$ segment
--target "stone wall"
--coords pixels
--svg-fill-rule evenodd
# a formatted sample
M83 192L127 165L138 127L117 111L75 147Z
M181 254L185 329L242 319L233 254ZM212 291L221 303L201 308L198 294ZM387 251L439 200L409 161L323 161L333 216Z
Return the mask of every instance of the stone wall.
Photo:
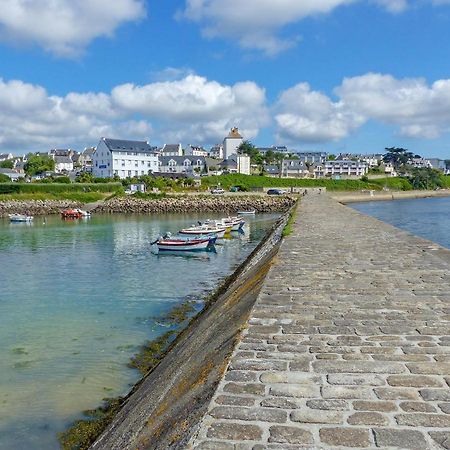
M29 201L8 201L0 202L0 217L5 217L9 214L17 213L22 214L27 214L35 216L40 215L59 214L63 209L70 208L82 208L82 203L66 200L31 200Z

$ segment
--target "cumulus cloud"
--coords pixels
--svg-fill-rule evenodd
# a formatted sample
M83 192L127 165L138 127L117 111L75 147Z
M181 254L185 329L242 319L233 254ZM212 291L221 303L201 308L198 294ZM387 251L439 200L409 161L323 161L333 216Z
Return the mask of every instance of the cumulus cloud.
M450 4L450 0L276 0L248 0L244 2L240 0L186 0L184 11L178 12L177 17L186 19L199 24L202 30L203 35L210 38L223 37L237 41L242 48L262 51L268 55L274 55L295 45L299 40L299 36L279 36L285 26L297 23L307 17L314 17L330 13L339 7L356 3L363 3L377 5L391 13L400 13L406 10L410 4L422 2L430 2L434 5L441 5Z
M181 80L151 83L143 86L125 84L115 87L111 93L69 93L64 97L49 95L43 87L14 80L8 81L0 80L0 148L26 151L61 146L82 146L95 144L101 136L156 140L202 144L220 141L232 126L238 125L247 138L254 138L262 127L266 126L270 120L266 104L265 91L253 82L241 82L231 86L221 84L196 75L189 75Z
M275 107L276 112L275 119L278 129L279 136L290 141L316 142L331 141L336 141L345 137L364 122L364 117L352 111L341 101L335 102L321 92L312 91L308 83L301 83L282 93Z
M346 78L334 91L337 97L336 102L323 93L312 91L308 84L302 83L282 93L275 107L275 118L279 138L294 141L309 142L314 141L319 142L334 141L345 137L370 120L397 127L399 135L415 138L435 138L450 131L450 80L439 80L430 85L423 79L397 79L389 75L370 73L358 77Z
M125 22L132 21L145 17L145 8L143 0L33 0L1 0L0 5L0 40L24 44L35 44L60 56L72 57L78 55L94 39L101 36L112 36L116 28Z

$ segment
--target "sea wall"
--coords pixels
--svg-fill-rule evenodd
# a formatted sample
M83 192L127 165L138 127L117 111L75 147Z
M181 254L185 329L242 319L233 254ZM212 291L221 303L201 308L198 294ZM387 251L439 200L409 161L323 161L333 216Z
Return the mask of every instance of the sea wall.
M92 446L96 450L155 449L184 448L206 411L209 402L224 371L242 328L246 321L281 241L282 233L290 213L285 213L265 238L252 253L227 280L211 298L204 310L196 317L177 339L175 343L156 368L151 371L132 391L113 421ZM289 203L284 198L283 202L270 202L271 206Z
M212 212L235 213L239 210L255 210L260 213L267 212L285 211L294 204L296 200L292 197L288 196L238 196L234 197L228 196L184 196L182 197L166 197L161 199L149 200L130 197L119 197L111 199L103 203L93 210L94 212L109 213L175 213L198 212Z
M375 191L353 192L329 192L330 196L334 199L343 204L359 202L380 201L407 199L414 199L434 197L445 197L450 196L450 189L441 189L439 190L423 190L401 191Z
M62 210L68 208L82 208L82 203L66 200L40 200L18 201L10 200L12 201L6 201L0 202L0 217L5 217L9 214L17 213L24 214L29 214L34 216L41 215L58 214Z

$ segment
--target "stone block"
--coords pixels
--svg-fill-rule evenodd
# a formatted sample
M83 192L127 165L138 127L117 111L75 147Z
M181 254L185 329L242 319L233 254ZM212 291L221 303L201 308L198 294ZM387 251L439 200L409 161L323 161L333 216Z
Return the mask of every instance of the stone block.
M418 376L410 375L392 375L387 378L387 381L390 386L416 387L442 387L444 383L442 380L436 377L429 376L425 376L417 375Z
M410 388L411 389L405 388L375 388L374 390L375 394L379 399L384 400L418 400L419 396L417 390Z
M397 406L394 402L384 401L353 401L353 406L354 410L367 411L392 412L397 410Z
M369 430L354 428L338 427L340 428L324 428L320 429L319 434L322 443L333 446L340 446L358 448L362 448L370 446L370 437Z
M343 416L342 412L338 411L329 411L309 409L302 409L297 411L293 411L290 416L292 422L298 422L307 423L328 424L339 424L343 423Z
M395 418L398 424L403 426L424 427L450 428L450 415L438 414L430 414L416 413L414 414L404 414L396 415Z
M257 373L249 371L243 371L231 370L225 373L225 380L228 381L249 382L257 381Z
M372 390L369 388L358 386L322 386L322 397L325 399L365 399L373 397Z
M422 389L419 391L422 398L426 401L449 401L450 403L450 390L448 389Z
M433 432L429 432L430 437L443 448L446 449L450 449L450 431L435 431Z
M247 359L245 360L237 360L232 362L230 366L230 370L242 370L265 371L269 370L272 371L279 371L287 369L287 362L282 361L264 360L253 360Z
M244 424L229 422L231 423L213 423L209 428L207 432L207 437L226 440L239 441L244 441L249 440L256 441L261 440L262 436L262 431L260 427L255 425L248 424Z
M443 363L437 362L433 364L419 363L414 363L406 364L411 373L416 374L429 374L442 375L446 375L450 374L450 363Z
M427 442L424 436L420 431L412 430L404 430L381 428L375 428L373 431L377 447L385 447L403 449L420 450L424 450L428 448Z
M406 372L406 368L403 364L395 363L383 363L368 361L316 361L312 363L313 368L318 372L325 373L380 373L397 374Z
M291 384L281 384L277 385L272 385L270 388L270 395L280 397L286 397L309 398L314 398L320 396L320 387L312 385L308 386L303 386Z
M323 384L321 375L313 375L308 373L300 372L287 371L285 372L270 372L261 374L260 378L261 382L266 383L294 383L304 385L312 385Z
M250 383L242 384L235 383L231 382L226 384L223 388L223 391L226 392L236 394L247 394L259 396L263 395L265 392L265 386L261 384Z
M273 422L278 423L285 423L287 420L287 413L284 411L265 408L251 408L227 406L217 406L208 414L217 419L225 419L249 421Z
M428 412L433 413L437 412L435 407L432 404L424 402L416 402L410 401L412 402L402 402L400 403L400 407L403 411L408 412Z
M287 410L299 408L300 406L299 402L294 399L290 399L275 397L277 398L267 398L261 401L260 405L263 407L274 408L287 409Z
M378 386L382 386L386 384L385 380L382 376L365 374L361 375L345 374L329 374L327 378L328 383L334 385L355 385Z
M269 430L270 434L269 441L271 443L296 444L303 445L313 444L313 438L312 434L308 431L304 429L296 427L280 426L272 426Z
M389 424L389 419L383 415L378 412L357 412L350 416L347 420L348 423L352 425L376 425L380 426Z
M214 400L217 404L233 406L248 406L246 407L254 406L255 400L254 398L246 397L232 396L224 395L220 395Z
M313 400L309 400L305 403L309 408L321 410L349 410L349 403L344 400L331 400L315 399Z

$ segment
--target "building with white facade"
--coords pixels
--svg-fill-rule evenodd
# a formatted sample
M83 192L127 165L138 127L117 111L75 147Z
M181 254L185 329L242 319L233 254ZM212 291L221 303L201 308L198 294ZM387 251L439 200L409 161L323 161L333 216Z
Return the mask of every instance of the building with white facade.
M326 152L297 152L296 154L301 162L305 163L318 164L323 164L327 161L328 153Z
M94 176L103 178L117 176L123 178L146 175L158 171L158 158L153 149L148 142L142 141L136 141L102 138L92 156L93 167L92 172Z
M66 156L54 156L53 158L55 162L55 171L56 173L60 173L69 172L73 170L73 161L70 157Z
M221 144L217 144L210 149L209 155L211 158L218 159L223 159L223 145Z
M179 144L164 144L164 145L159 151L160 155L163 156L181 156L183 155L183 151L181 143Z
M360 177L367 174L368 170L368 166L365 162L346 160L336 160L334 161L326 161L324 165L324 175L329 176Z
M2 162L13 158L13 155L10 153L0 153L0 162Z
M204 148L197 146L188 145L184 151L184 155L191 156L200 156L207 157L208 155L208 153Z
M223 145L223 155L224 159L228 159L232 155L236 155L238 147L243 143L243 137L240 135L237 127L233 127L227 137L224 138Z
M237 168L237 172L241 174L250 175L251 171L250 156L241 154L236 155Z
M163 173L174 173L192 175L199 175L202 173L206 173L207 170L205 157L201 156L193 156L186 155L184 156L159 156L159 167L158 172Z

